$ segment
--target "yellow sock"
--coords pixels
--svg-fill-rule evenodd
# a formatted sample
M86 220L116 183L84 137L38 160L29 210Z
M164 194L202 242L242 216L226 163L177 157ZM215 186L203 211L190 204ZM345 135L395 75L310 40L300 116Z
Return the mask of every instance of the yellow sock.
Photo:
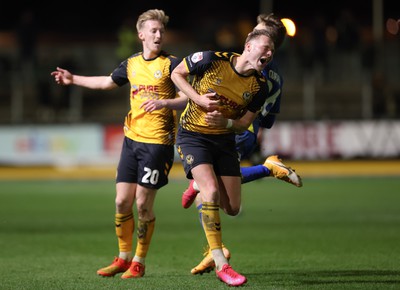
M203 228L205 232L207 240L211 250L218 249L222 249L222 240L221 225L219 211L219 204L213 203L203 202L202 209L202 220Z
M147 254L150 244L154 229L155 225L155 219L154 219L150 221L143 221L139 220L138 222L137 229L137 238L138 236L136 251L135 256L142 257L140 258L145 258Z
M118 238L119 251L122 252L131 252L132 250L132 245L134 226L134 222L133 213L131 212L132 213L120 214L115 214L115 226L116 234Z

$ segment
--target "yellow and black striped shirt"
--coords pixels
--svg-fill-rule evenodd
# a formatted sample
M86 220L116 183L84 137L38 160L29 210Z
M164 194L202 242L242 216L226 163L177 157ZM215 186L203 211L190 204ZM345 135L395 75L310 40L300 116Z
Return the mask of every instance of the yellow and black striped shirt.
M177 119L175 110L164 108L149 113L139 106L146 100L151 99L174 99L177 95L176 88L170 77L171 71L180 63L181 59L163 52L159 56L155 58L147 60L143 58L142 53L138 53L133 55L123 62L112 72L111 76L113 80L117 85L121 86L129 82L130 84L130 110L125 118L124 129L125 136L136 141L146 143L172 145L175 143Z
M216 92L216 95L220 102L219 110L225 118L236 119L240 118L248 110L252 112L256 112L260 110L268 93L268 87L265 79L259 72L249 76L243 76L237 72L232 64L233 57L239 55L234 53L224 52L202 51L204 52L197 52L186 57L184 61L190 75L194 75L192 86L200 95L210 92ZM219 129L215 128L210 128L205 121L206 110L190 100L180 118L180 125L187 130L207 134L223 134L230 133L229 129L223 128Z

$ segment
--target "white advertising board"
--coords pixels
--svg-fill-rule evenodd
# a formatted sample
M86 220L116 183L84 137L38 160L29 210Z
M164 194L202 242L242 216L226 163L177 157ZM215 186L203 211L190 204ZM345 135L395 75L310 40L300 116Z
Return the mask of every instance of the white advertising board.
M307 122L294 122L278 121L271 129L262 131L261 154L265 156L276 154L295 160L320 160L366 158L400 158L400 121L347 121L333 122L329 121ZM123 137L122 129L118 126L104 126L96 124L88 125L10 126L0 126L0 165L44 165L65 166L88 165L103 165L116 164L118 160Z
M103 127L99 125L50 125L46 126L0 126L0 164L45 165L76 165L89 163L103 156Z
M271 129L263 130L262 136L261 153L265 156L273 154L278 154L293 159L301 160L332 159L377 158L400 158L400 121L347 121L333 122L329 121L309 122L277 122Z

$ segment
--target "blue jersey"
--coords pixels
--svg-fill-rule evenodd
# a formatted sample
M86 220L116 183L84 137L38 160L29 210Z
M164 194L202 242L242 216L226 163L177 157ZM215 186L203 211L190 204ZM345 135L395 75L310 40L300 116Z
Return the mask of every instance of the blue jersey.
M262 73L267 80L269 93L267 98L263 105L259 114L251 126L245 132L236 135L236 147L242 159L245 159L249 157L257 146L257 135L260 127L269 129L274 125L276 114L280 113L281 94L282 94L283 79L279 72L275 62L271 61L264 69Z

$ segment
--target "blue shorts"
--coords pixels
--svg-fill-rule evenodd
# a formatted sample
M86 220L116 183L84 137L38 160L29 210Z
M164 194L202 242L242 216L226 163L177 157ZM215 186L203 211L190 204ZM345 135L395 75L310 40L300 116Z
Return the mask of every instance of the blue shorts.
M257 138L256 134L247 130L245 132L236 135L236 148L238 152L240 155L241 160L248 159L257 147Z
M179 127L176 144L178 152L188 179L192 179L191 169L200 164L212 164L216 175L219 176L241 176L239 156L235 146L235 134L223 134L221 135L205 134L189 131Z
M158 189L167 184L168 182L168 175L173 164L174 156L174 146L172 145L153 144L147 143L137 142L125 137L123 143L121 154L117 170L116 182L136 183L148 188Z

